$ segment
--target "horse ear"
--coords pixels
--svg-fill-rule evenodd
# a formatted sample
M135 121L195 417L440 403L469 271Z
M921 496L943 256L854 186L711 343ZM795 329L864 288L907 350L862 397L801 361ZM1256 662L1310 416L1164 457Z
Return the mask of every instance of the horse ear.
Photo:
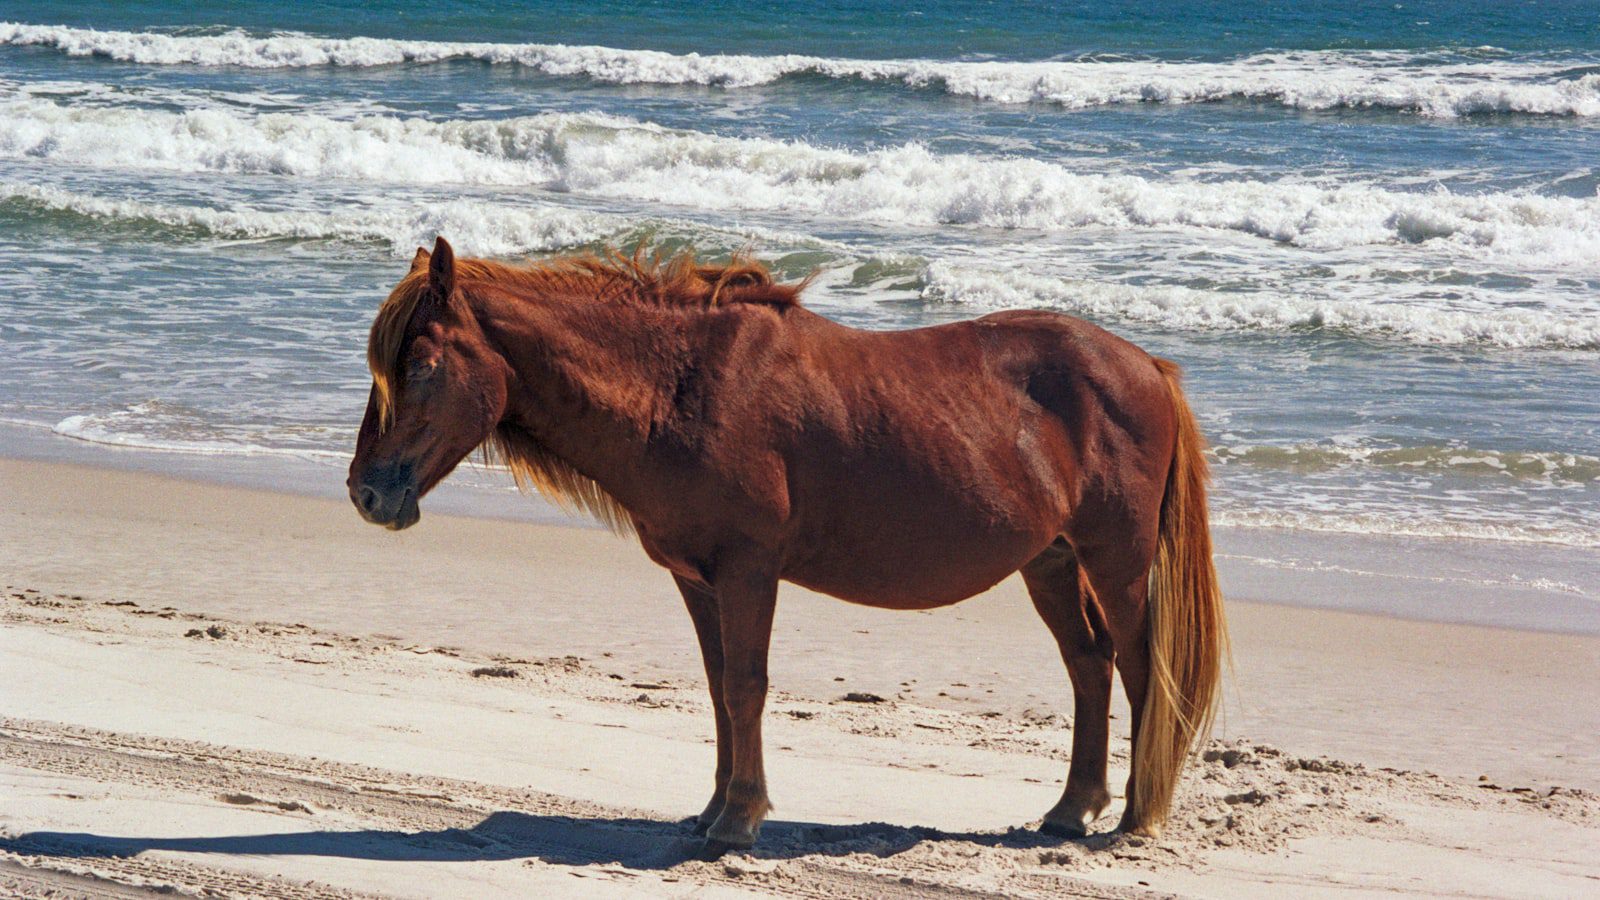
M427 266L430 258L429 251L423 247L419 247L416 252L411 263L410 271L415 272Z
M429 272L431 285L441 296L448 298L453 294L455 282L455 262L453 250L448 242L442 237L438 237L430 258Z

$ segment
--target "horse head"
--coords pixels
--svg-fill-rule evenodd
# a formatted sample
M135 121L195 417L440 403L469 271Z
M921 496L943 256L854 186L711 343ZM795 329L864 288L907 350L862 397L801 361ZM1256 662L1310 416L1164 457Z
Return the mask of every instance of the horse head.
M368 362L374 380L347 481L350 498L364 519L397 531L420 520L419 500L492 434L506 412L510 366L488 340L470 306L457 289L456 264L451 246L440 237L431 253L419 247L409 272L380 308L369 335Z

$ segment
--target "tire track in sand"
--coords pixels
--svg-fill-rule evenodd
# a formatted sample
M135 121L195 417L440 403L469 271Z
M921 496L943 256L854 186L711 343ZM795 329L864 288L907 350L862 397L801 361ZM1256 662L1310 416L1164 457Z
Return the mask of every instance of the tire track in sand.
M0 837L0 890L24 896L138 897L144 888L302 900L372 896L321 884L266 878L150 851L237 853L349 853L383 858L452 861L524 859L524 864L654 871L678 881L818 898L996 897L1002 894L937 882L929 874L879 858L870 870L856 857L881 845L941 837L887 825L824 827L771 823L778 844L805 843L804 858L766 859L736 856L713 862L694 859L699 843L684 825L644 813L512 787L395 772L370 767L180 740L118 733L38 721L0 718L0 764L103 782L202 796L224 803L267 806L306 823L307 831L233 838L124 838L39 832ZM1004 896L1070 892L1082 896L1116 898L1149 894L1064 877L1049 886L1017 884ZM318 826L332 812L341 823L361 822L359 830Z

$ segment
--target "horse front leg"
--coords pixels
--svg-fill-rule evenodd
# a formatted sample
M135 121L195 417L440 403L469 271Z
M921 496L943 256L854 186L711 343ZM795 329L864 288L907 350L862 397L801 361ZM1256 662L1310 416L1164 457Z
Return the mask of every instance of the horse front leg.
M724 662L720 622L715 595L705 586L673 575L694 625L703 660L715 720L716 762L714 789L711 799L695 820L694 834L705 834L720 814L724 805L727 787L732 771L733 745L729 718L724 699L723 684Z
M770 810L764 773L761 721L768 684L768 655L777 591L776 573L760 567L720 567L714 583L723 656L722 693L732 740L731 774L725 786L722 809L708 830L705 853L712 857L732 848L748 848L756 842L762 822Z

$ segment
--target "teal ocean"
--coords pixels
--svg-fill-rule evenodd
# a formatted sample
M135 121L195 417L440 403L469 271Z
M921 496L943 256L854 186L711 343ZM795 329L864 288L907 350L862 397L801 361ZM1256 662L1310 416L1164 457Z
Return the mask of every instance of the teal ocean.
M1600 2L1084 3L617 3L605 9L571 3L111 3L11 0L0 20L0 422L97 444L166 450L186 468L223 456L310 459L338 482L366 398L365 327L415 248L445 234L463 254L518 258L637 243L721 257L748 245L791 277L820 270L809 304L819 312L865 328L902 328L1019 307L1050 307L1089 318L1187 366L1191 394L1214 445L1218 520L1236 526L1600 547Z

